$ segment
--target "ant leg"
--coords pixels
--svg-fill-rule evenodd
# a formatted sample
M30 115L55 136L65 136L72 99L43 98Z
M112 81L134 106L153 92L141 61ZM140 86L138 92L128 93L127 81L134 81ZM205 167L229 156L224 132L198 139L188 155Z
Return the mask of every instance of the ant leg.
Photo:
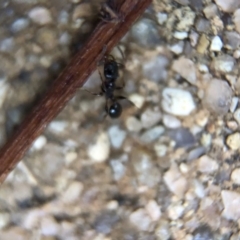
M98 70L101 80L102 84L101 88L103 88L104 84L104 79L101 72L99 68L99 67L98 65Z
M119 47L121 46L117 46L118 49L122 56L123 61L125 62L126 58L121 48Z
M103 96L104 93L103 92L95 93L90 91L86 89L81 89L84 90L93 95L98 96Z
M127 98L123 96L117 96L115 97L115 101L118 100L126 100L132 105L136 107L136 105L131 101Z

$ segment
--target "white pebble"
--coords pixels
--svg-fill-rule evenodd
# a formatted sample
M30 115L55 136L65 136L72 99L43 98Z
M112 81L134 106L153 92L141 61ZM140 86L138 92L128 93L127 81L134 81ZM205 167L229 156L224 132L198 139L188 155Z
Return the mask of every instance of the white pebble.
M43 136L39 136L33 143L32 148L35 150L40 150L46 145L47 141L46 137L42 135Z
M167 18L167 14L165 13L158 12L157 15L157 19L159 24L162 25L165 21L166 23Z
M11 218L10 213L4 212L0 212L0 229L6 228L11 222Z
M72 151L71 152L67 152L65 158L65 160L68 167L73 161L77 159L78 155L76 152Z
M142 123L136 118L131 116L126 119L126 124L125 122L127 129L131 132L140 132L140 131L142 128Z
M163 124L168 128L173 129L181 127L181 121L175 117L167 114L164 114L163 117Z
M168 217L172 220L176 220L178 219L183 215L184 211L184 207L179 203L179 204L170 205L168 208Z
M203 173L211 173L215 172L218 168L218 166L217 162L208 156L207 155L203 155L205 156L200 157L198 161L198 170Z
M196 70L195 65L193 61L184 57L181 57L173 62L173 64L172 69L180 75L190 83L194 85L196 85L197 78L196 74ZM186 70L187 68L187 72Z
M51 236L57 236L59 234L60 230L60 226L53 217L49 216L47 216L41 219L41 225L40 230L41 228L41 233L42 235Z
M226 143L230 149L234 150L238 150L240 147L240 133L236 132L237 133L234 133L228 136L226 142Z
M157 143L157 144L154 145L154 149L156 154L158 157L162 157L166 155L167 151L167 146L162 144Z
M231 180L236 184L240 185L240 168L235 168L237 169L234 169L231 175Z
M193 181L194 191L197 197L201 198L201 199L205 197L206 193L205 195L205 189L203 185L200 181L196 180Z
M191 112L195 110L196 106L193 100L191 93L187 91L175 88L165 88L162 93L163 100L162 101L162 106L165 111L170 114L178 116L188 116Z
M172 165L170 169L165 173L163 179L169 190L177 196L181 198L183 197L185 192L186 192L188 184L187 179L181 174L176 165Z
M59 121L55 120L57 121L52 121L49 125L48 127L49 131L50 131L56 134L60 134L60 133L64 132L69 125L70 124L66 121Z
M170 46L169 47L170 50L177 55L181 54L183 51L184 46L184 42L182 41L179 42Z
M151 109L148 108L145 112L142 113L141 118L142 126L145 128L150 128L157 124L160 120L161 120L162 116L161 112L157 111L155 111Z
M132 94L129 96L129 100L138 108L142 108L143 105L145 101L145 99L142 95L138 94L134 93L136 94Z
M31 20L36 23L40 25L43 25L51 23L52 21L51 13L50 12L47 8L43 7L36 7L31 10L30 11L28 15Z
M108 131L109 136L111 143L114 148L119 148L123 145L122 144L126 137L126 132L120 129L119 126L111 126Z
M211 51L215 51L217 52L221 51L221 50L223 46L223 44L221 38L218 36L214 36L216 37L213 37L210 48Z
M150 217L151 217L152 221L158 221L161 216L161 211L159 205L155 202L157 201L151 200L147 203L146 207L145 207L147 212Z
M240 8L240 1L238 0L215 0L216 3L220 9L221 10L224 12L226 12L230 13L235 11L235 8L236 10L239 6Z
M186 32L181 32L175 31L177 32L174 32L173 36L177 39L182 40L187 38L188 37L188 33Z
M148 231L150 227L150 225L152 221L147 213L148 212L144 209L138 209L130 215L130 221L138 230L143 231Z
M238 108L234 113L234 118L238 123L240 126L240 108Z
M240 194L237 192L225 190L224 189L221 193L222 201L223 201L224 209L222 213L223 217L224 217L229 220L233 220L238 221L240 218Z
M230 108L230 112L232 112L232 114L235 110L238 104L238 99L239 101L238 97L233 97L232 100Z
M62 197L62 201L67 204L70 204L78 201L81 194L83 190L83 184L81 182L75 181L76 182L72 182L65 191L63 191Z
M96 141L96 142L88 147L88 152L87 150L88 155L93 161L98 162L102 162L107 160L109 156L110 152L110 142L107 134L103 132L99 134L98 135Z
M236 30L240 33L240 8L238 9L234 12L233 19L233 21L235 25Z

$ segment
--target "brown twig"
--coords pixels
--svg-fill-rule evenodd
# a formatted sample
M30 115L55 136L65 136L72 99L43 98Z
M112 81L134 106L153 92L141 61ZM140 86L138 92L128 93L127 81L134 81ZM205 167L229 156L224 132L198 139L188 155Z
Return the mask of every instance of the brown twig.
M56 80L44 97L24 121L16 132L3 147L0 151L0 183L4 180L8 174L16 165L21 159L36 137L41 134L48 123L58 114L79 88L83 86L90 74L95 70L104 46L107 46L107 51L111 50L126 33L137 18L141 15L151 2L153 0L116 0L118 7L119 21L101 21L95 29L85 45L73 58L69 64Z

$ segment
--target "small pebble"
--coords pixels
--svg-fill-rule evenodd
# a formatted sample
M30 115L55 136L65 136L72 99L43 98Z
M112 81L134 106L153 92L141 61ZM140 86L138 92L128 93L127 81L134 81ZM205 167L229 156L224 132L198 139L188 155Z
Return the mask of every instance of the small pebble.
M235 25L235 27L239 34L240 32L240 8L238 9L234 12L233 19L233 21Z
M122 145L124 140L125 140L127 133L123 130L120 129L119 126L118 126L114 125L116 126L111 126L108 131L109 136L110 140L111 143L114 148L120 148Z
M160 207L155 200L150 200L147 204L145 208L149 216L151 217L152 221L158 221L161 216L161 212Z
M165 114L163 116L163 122L164 126L168 128L173 129L181 127L181 121L175 117L171 115Z
M229 148L233 150L239 150L240 146L240 133L236 132L237 133L234 133L228 136L226 140L226 143Z
M32 148L35 150L40 150L46 145L47 141L46 137L42 135L43 136L39 136L33 143Z
M239 98L237 97L233 97L232 100L230 108L230 111L231 113L235 112L237 106L239 101Z
M178 55L182 53L183 51L184 46L184 42L182 41L179 42L173 45L169 46L169 48L174 54Z
M155 111L149 108L147 110L142 113L141 117L141 121L143 128L146 128L147 129L152 127L158 123L161 119L162 118L162 114L158 111Z
M95 143L89 146L87 152L89 157L95 162L103 162L107 160L109 156L110 152L110 142L107 134L103 132L99 134L98 133Z
M47 8L43 7L36 7L32 9L31 9L29 13L28 14L29 18L34 22L40 25L44 25L48 24L52 22L52 18L51 13Z
M140 138L142 142L147 143L147 144L152 142L156 140L164 133L165 129L161 126L156 126L146 131L142 134Z
M132 116L131 116L127 118L125 123L128 130L128 131L133 132L140 132L141 128L142 130L142 125L141 121L140 121L136 118Z
M158 157L162 157L166 155L167 151L167 146L162 144L157 143L154 145L154 149L156 153L156 154Z
M109 211L104 210L106 211L101 212L96 218L94 222L94 227L97 232L104 234L108 234L113 230L115 223L116 225L119 220L119 216L116 213L115 211ZM107 238L99 238L104 240Z
M12 23L11 27L11 31L14 33L20 32L21 31L25 29L29 26L29 20L25 18L18 18L17 20Z
M165 13L158 12L157 15L157 19L159 24L161 25L165 22L166 22L168 15Z
M211 43L210 48L211 51L215 51L217 52L221 51L221 50L223 46L223 44L221 38L218 36L214 36Z
M206 224L202 225L201 225L196 228L195 229L192 234L193 234L193 236L192 240L215 240L214 235L210 227Z
M200 157L198 161L198 170L203 173L211 173L215 172L218 168L218 166L217 162L208 156L207 155L203 155L205 156Z
M168 211L168 217L172 220L176 220L180 218L181 218L182 214L183 216L184 210L184 206L179 203L177 204L173 204L169 206Z
M225 31L224 38L224 44L227 49L233 50L237 49L240 45L240 34L234 31Z
M185 79L191 84L196 85L197 78L196 74L196 70L195 65L191 60L184 57L182 57L177 60L176 59L173 63L172 69ZM186 70L187 68L187 72Z
M80 196L83 190L83 185L82 183L77 181L73 181L68 187L64 192L63 190L62 201L66 204L71 204L76 202L79 201Z
M145 209L139 209L129 215L130 221L139 231L148 231L150 227L152 221L147 212Z
M225 115L229 110L231 105L232 97L232 90L230 86L229 86L227 82L219 79L214 79L209 82L205 91L205 96L203 102L206 108L212 112L218 115Z
M147 48L152 48L158 46L160 42L160 38L161 39L157 29L159 29L158 28L155 22L151 20L146 18L142 18L142 19L135 23L132 28L131 30L131 34L134 41L140 45Z
M233 170L231 174L231 180L236 184L240 185L240 168L237 168Z
M203 10L204 14L207 19L210 19L217 15L218 11L218 9L216 5L212 3L210 3L210 4L206 6Z
M168 135L175 143L175 147L178 148L188 148L193 146L196 142L196 140L193 134L186 128L181 128L183 127L169 131Z
M206 148L201 146L196 148L195 148L190 151L189 151L187 159L187 161L191 161L196 159L200 157L201 155L205 154L206 150Z
M88 2L84 3L82 3L78 5L74 8L74 11L72 17L73 21L77 21L75 20L83 18L91 17L93 13L92 5Z
M51 132L55 134L59 134L64 132L67 128L69 125L70 124L66 121L60 121L54 120L56 121L53 121L49 124L48 129Z
M177 167L178 166L172 165L170 169L165 173L163 178L165 183L170 191L174 194L181 198L183 197L185 192L186 192L188 183L186 178L181 174Z
M177 32L174 32L173 36L177 39L182 40L186 39L188 37L188 33L186 32L181 32L175 31Z
M164 110L166 112L173 115L180 116L187 116L191 114L191 112L195 110L196 106L193 100L191 93L185 90L174 88L165 88L162 93L163 98L161 103Z
M224 54L217 56L212 63L212 65L215 71L224 73L228 73L232 72L235 65L235 60L232 56Z
M11 217L10 213L4 212L0 212L0 230L7 227L11 222Z
M238 8L240 7L240 1L238 0L227 0L229 1L221 0L215 0L216 3L220 9L221 10L224 12L228 12L229 13L233 12Z
M113 173L114 177L115 180L118 181L123 177L126 171L125 161L126 163L128 159L129 158L125 155L121 156L120 158L114 159L111 160L110 163Z
M135 94L131 94L129 97L129 99L137 108L141 109L143 107L145 100L145 98L143 96L136 93L133 93Z
M201 199L205 197L206 193L205 192L205 188L201 182L197 180L195 180L193 181L194 191L197 197L201 198Z
M161 55L155 57L150 60L146 61L143 65L143 73L145 77L155 82L160 82L166 80L167 80L168 74L169 59L165 56Z
M240 207L239 209L240 203L240 194L237 192L226 190L222 190L221 193L222 200L224 207L224 209L222 213L222 216L229 220L231 220L238 221L240 218Z
M41 234L48 236L56 236L58 235L60 230L60 226L54 218L50 216L46 216L41 219L40 228Z
M238 123L240 126L240 108L238 108L234 113L234 118Z

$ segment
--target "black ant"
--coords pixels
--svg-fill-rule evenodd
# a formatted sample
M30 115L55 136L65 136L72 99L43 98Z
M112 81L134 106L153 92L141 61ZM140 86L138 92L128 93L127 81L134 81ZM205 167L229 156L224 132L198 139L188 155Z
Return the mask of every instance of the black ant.
M117 101L122 100L127 98L123 96L115 96L114 92L123 88L125 86L116 86L116 81L119 77L119 70L124 68L124 64L117 62L113 56L111 55L105 55L101 61L99 62L99 66L103 65L103 77L100 71L99 72L100 77L102 82L101 87L101 92L99 93L91 93L94 95L101 96L105 95L106 101L105 110L107 115L114 119L114 118L118 118L121 115L122 111L122 107L120 103ZM124 56L120 48L118 49L121 53L123 57L125 57ZM105 48L103 52L107 51L106 50ZM109 101L111 102L109 105Z

